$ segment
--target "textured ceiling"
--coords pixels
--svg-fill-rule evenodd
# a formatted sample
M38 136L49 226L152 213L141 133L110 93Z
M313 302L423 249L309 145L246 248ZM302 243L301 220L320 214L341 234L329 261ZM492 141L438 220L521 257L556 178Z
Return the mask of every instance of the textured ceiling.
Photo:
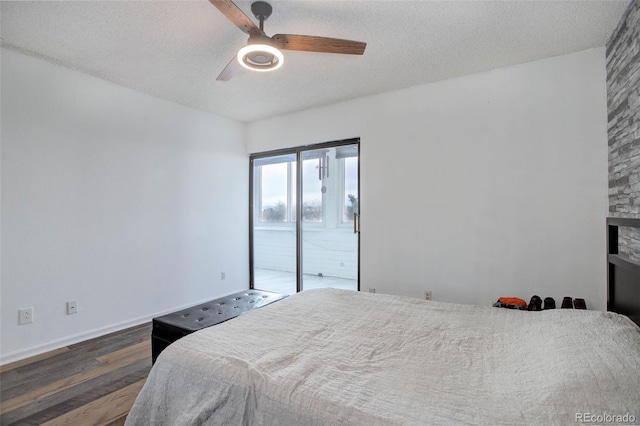
M544 58L604 45L629 4L629 0L617 1L353 1L272 0L274 12L264 26L268 35L279 33L316 35L368 42L364 56L355 56L286 51L284 66L273 73L257 73L243 70L229 82L217 82L216 77L248 38L206 0L184 1L70 1L2 2L0 6L2 46L32 55L162 98L245 122L249 122L293 111ZM235 2L251 19L250 1L239 0Z

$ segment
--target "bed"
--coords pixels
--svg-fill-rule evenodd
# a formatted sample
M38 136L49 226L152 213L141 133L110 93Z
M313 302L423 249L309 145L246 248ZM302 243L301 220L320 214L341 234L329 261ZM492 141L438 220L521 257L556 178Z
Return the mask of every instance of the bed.
M398 296L327 289L305 291L218 325L190 334L167 348L158 358L127 419L126 425L297 425L564 424L580 422L631 423L640 422L640 328L627 316L612 312L561 309L533 312L434 302ZM624 292L629 285L640 286L640 274L630 281L625 274L610 274L610 308L616 308L614 294L620 294L615 277L625 275Z

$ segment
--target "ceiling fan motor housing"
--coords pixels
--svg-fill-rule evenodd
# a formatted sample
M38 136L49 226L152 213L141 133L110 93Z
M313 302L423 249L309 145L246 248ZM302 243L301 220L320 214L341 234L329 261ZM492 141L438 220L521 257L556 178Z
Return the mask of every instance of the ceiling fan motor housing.
M264 34L264 21L267 20L272 13L272 7L269 3L262 1L257 1L251 4L251 11L258 20L260 24L259 28L261 32L252 32L248 41L248 45L252 45L253 49L247 49L250 50L239 58L244 65L255 70L270 70L275 68L278 62L278 58L274 55L272 39ZM268 46L263 48L261 46Z
M273 51L275 48L271 39L271 38L263 34L252 34L249 38L247 46L255 48L242 56L242 62L251 67L252 68L269 69L275 66L279 60L275 55Z

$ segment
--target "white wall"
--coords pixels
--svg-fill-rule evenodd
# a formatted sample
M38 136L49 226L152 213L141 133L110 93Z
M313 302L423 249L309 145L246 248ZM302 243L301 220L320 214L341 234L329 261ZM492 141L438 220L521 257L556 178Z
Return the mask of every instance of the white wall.
M590 309L606 309L605 222L607 211L607 159L605 61L604 47L581 52L318 108L249 124L247 137L249 153L361 136L361 290L373 287L379 292L421 297L425 289L433 290L433 300L485 304L502 296L516 296L528 300L534 294L554 297L558 304L563 296L584 297Z
M3 363L147 320L154 315L248 288L248 156L244 145L245 125L132 91L105 81L10 51L2 48L1 195L2 258L1 285L1 359ZM17 326L18 308L34 307L34 324ZM78 315L65 315L65 301L78 302ZM220 281L220 271L226 271L226 281Z

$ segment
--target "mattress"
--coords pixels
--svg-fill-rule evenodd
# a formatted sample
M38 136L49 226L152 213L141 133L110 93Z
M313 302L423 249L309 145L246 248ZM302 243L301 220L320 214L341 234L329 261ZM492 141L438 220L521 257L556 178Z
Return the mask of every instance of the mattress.
M411 425L434 424L566 424L590 416L626 416L640 421L640 329L624 316L608 312L564 310L533 312L435 302L405 297L328 289L308 290L216 326L190 334L168 347L158 358L127 419L126 425Z

